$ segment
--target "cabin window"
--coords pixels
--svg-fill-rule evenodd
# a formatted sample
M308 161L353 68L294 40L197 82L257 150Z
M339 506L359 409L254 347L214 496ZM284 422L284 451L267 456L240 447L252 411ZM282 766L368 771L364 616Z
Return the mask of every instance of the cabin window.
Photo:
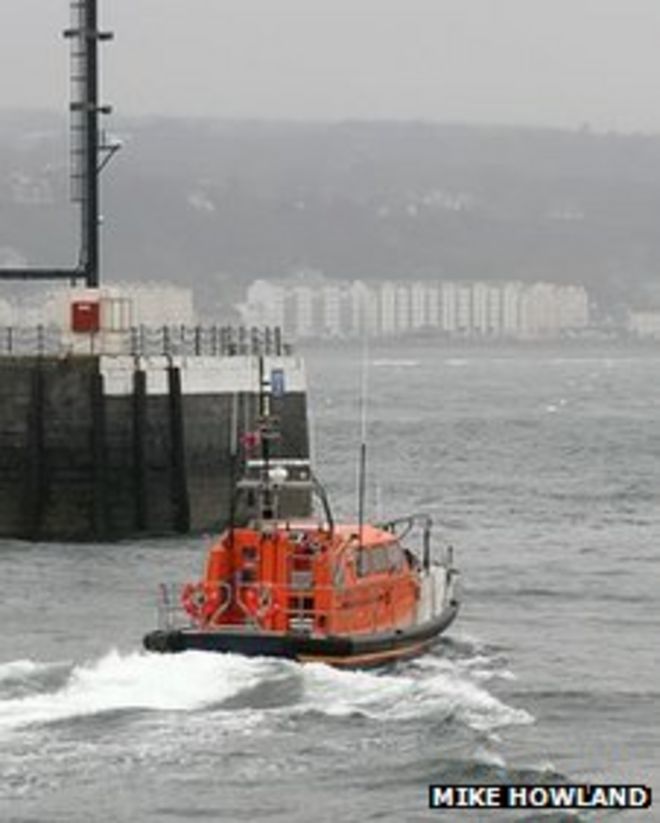
M389 563L389 568L398 571L404 566L404 560L403 553L400 544L396 543L397 544L391 544L388 549Z
M357 570L358 576L387 572L390 567L389 552L388 547L377 547L364 550L358 553L358 561Z
M387 556L386 549L379 547L371 550L371 573L381 573L387 570L388 561Z
M374 574L387 573L393 566L393 559L390 546L380 546L372 548L359 550L356 554L356 572L358 577ZM401 554L400 549L397 549L398 557L396 568L399 568L401 563Z

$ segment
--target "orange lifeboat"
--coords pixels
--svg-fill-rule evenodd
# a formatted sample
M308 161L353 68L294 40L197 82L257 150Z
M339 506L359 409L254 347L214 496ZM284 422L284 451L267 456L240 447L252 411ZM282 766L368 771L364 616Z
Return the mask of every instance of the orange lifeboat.
M237 484L237 494L248 498L240 526L231 522L209 550L202 579L182 586L161 586L160 627L144 637L145 648L157 652L176 652L188 649L283 657L303 661L320 661L338 666L374 666L418 654L427 649L454 620L459 607L459 573L454 567L451 547L435 557L431 545L431 518L420 514L374 525L365 523L335 524L325 492L312 475L308 461L272 458L268 445L273 429L266 402L258 439L262 445L262 458L246 460L244 478ZM282 494L316 491L323 514L318 518L282 519L277 515ZM238 507L232 503L232 521Z
M458 572L453 566L451 549L438 559L431 556L429 517L415 516L377 525L342 524L304 519L296 522L272 520L227 529L209 550L202 580L179 587L162 587L161 609L162 627L144 637L147 650L171 653L188 649L286 657L302 661L316 660L340 666L375 665L418 654L427 649L452 622L458 610ZM417 526L421 533L421 551L411 550L409 538Z

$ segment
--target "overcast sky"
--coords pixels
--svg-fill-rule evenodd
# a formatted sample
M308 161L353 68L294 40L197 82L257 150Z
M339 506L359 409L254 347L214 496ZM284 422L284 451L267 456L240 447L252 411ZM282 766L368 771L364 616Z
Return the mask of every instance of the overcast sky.
M103 46L104 96L120 114L150 113L232 117L335 119L348 118L414 118L482 123L533 124L575 128L587 123L597 130L660 131L660 0L100 0L102 22L115 31L115 43ZM67 102L68 46L58 33L68 22L68 0L0 0L0 108L62 108Z

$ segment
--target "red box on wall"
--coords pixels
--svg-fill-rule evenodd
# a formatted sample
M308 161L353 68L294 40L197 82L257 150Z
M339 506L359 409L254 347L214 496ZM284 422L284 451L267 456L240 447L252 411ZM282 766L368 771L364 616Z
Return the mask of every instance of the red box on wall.
M98 301L86 300L78 300L71 303L71 327L73 332L84 333L92 333L100 331L100 306Z

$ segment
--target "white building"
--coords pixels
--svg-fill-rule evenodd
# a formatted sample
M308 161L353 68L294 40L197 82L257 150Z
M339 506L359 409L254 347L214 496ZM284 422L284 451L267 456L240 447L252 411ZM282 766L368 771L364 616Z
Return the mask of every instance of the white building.
M379 326L380 334L386 336L394 334L397 329L397 313L396 309L397 299L397 287L389 282L381 284L379 301L380 307L380 321Z
M145 284L125 283L116 284L115 288L118 296L128 299L132 304L133 324L154 327L166 325L178 325L191 326L196 324L192 289L171 284L154 282Z
M370 311L374 313L372 306L375 301L371 291L363 282L358 280L352 282L348 290L349 314L349 318L348 333L352 336L361 336L363 332L368 329L368 316ZM374 333L377 325L378 307L376 302L375 309L375 322L373 331Z
M481 282L477 282L472 285L472 313L470 326L470 330L480 336L487 336L489 329L489 290L487 284Z
M344 318L344 306L346 299L342 289L337 284L324 286L321 291L322 312L322 327L323 335L334 338L341 337L345 329L346 325Z
M379 320L380 316L379 293L375 288L367 286L363 281L354 281L349 289L350 315L351 319L350 332L353 336L360 336L366 331L367 335L374 336L380 334L380 327Z
M502 290L499 284L497 285L489 284L487 288L487 318L488 334L494 337L500 337L502 329Z
M371 335L394 336L426 329L438 329L450 336L486 338L530 339L558 337L565 333L585 329L589 324L589 301L585 289L579 286L542 283L525 284L515 281L495 282L491 281L430 283L417 281L410 284L388 281L372 286L358 280L348 285L341 281L330 281L316 275L313 282L297 278L279 283L258 280L250 286L243 310L244 321L247 325L284 327L285 332L300 338L360 336L365 331Z
M570 285L559 287L558 293L560 324L562 329L567 330L581 330L587 328L590 322L589 300L587 292L584 288L579 286Z
M468 285L459 284L456 289L456 330L464 335L470 334L473 328L472 311L472 288Z
M505 282L501 288L501 332L503 337L517 337L520 333L520 306L522 289L522 285L517 282Z
M320 336L320 331L315 322L315 291L311 286L303 285L299 285L294 287L292 295L293 301L293 331L296 337L301 338Z
M660 340L660 311L630 311L628 318L628 331L636 337Z
M249 327L278 327L283 328L285 324L285 290L281 285L261 279L252 283L247 290L246 300L240 310L244 324Z
M428 284L426 290L426 308L427 326L432 329L439 329L441 325L440 302L440 290L436 284Z
M536 283L524 288L521 302L519 335L523 338L553 337L558 336L561 329L557 297L557 286L549 283Z
M441 329L448 334L452 334L456 332L458 327L457 322L457 289L455 284L451 282L442 282L440 288L441 312Z
M426 283L415 282L410 288L410 324L413 330L421 329L429 325L428 318L428 287Z
M399 285L396 289L396 329L398 334L405 334L410 330L411 322L410 299L410 289L405 285Z

